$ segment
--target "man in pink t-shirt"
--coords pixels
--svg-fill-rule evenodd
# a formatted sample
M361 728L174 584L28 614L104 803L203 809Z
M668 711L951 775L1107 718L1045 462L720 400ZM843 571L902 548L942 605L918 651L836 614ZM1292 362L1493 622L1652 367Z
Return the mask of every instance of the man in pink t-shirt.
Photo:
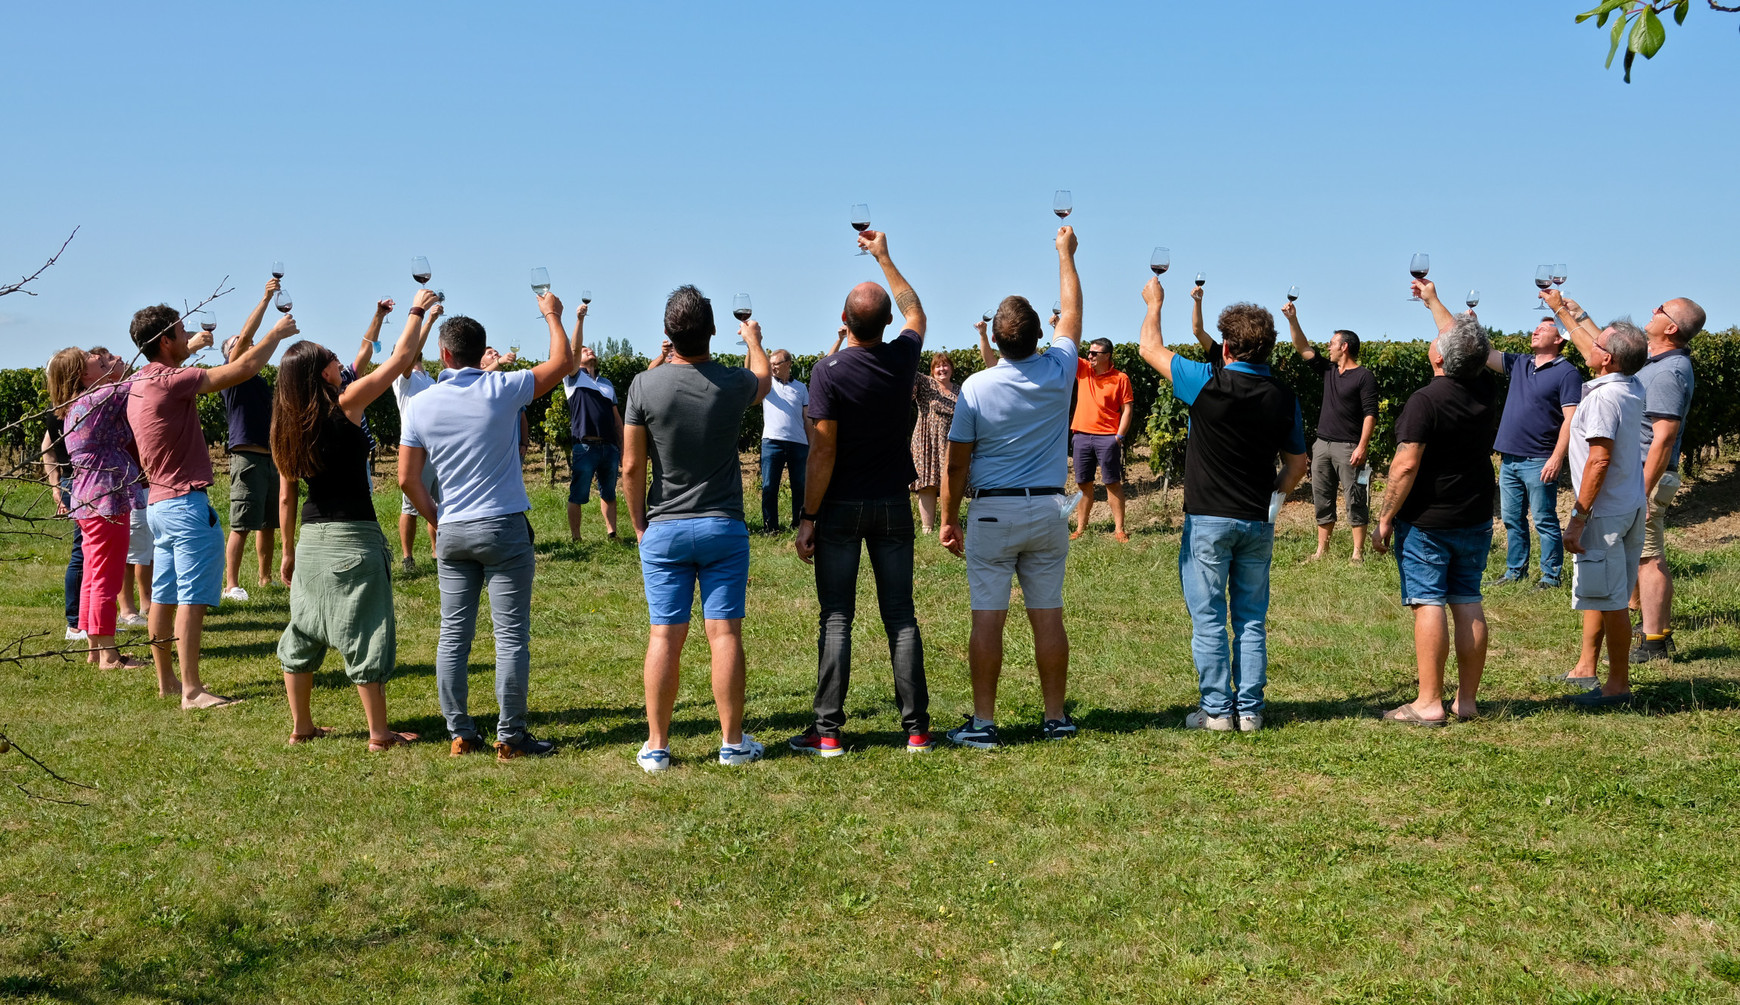
M180 695L183 709L213 708L235 700L208 692L201 682L198 663L206 607L220 603L224 557L223 530L205 492L213 482L212 466L198 417L197 396L234 386L258 374L284 338L299 331L292 317L285 315L264 339L234 361L214 368L182 367L192 352L180 312L162 303L136 312L129 333L148 363L131 378L128 414L149 488L147 521L153 535L155 567L149 625L161 695ZM243 339L253 337L279 284L274 278L241 330ZM170 638L179 654L182 676L176 677Z

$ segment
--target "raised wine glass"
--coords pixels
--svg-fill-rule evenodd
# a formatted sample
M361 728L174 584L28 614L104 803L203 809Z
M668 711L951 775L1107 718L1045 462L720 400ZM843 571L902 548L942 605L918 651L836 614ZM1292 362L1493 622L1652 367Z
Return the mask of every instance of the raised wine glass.
M1054 196L1053 211L1059 219L1067 218L1072 212L1072 198L1070 190L1057 190Z
M1471 310L1477 307L1480 299L1480 292L1477 290L1470 290L1465 299L1466 306Z
M1287 298L1288 302L1295 302L1299 297L1301 288L1297 285L1292 285L1287 292Z
M414 256L411 261L412 278L421 286L425 286L433 275L427 258L422 256Z
M982 314L981 320L985 323L990 323L995 315L995 308L987 308Z
M870 216L867 204L853 204L851 208L850 221L852 228L861 233L870 227ZM860 246L858 255L863 256L869 253Z
M1538 265L1535 277L1535 284L1542 293L1553 286L1552 274L1553 266L1549 264ZM1544 295L1541 304L1541 309L1545 308Z
M1415 253L1410 260L1409 273L1416 279L1424 279L1429 273L1429 255L1425 253ZM1421 298L1416 294L1407 299L1413 302L1420 302Z
M521 350L521 344L519 336L516 334L511 341L509 347L509 353L518 361Z
M1206 277L1205 272L1198 272L1195 277L1194 282L1196 287L1203 287L1206 282Z
M1561 287L1568 278L1568 272L1566 264L1561 263L1553 265L1550 278L1555 287Z
M550 279L547 267L536 267L530 271L530 282L535 295L540 297L549 292L551 287Z
M278 311L284 314L289 314L293 307L293 301L286 288L280 287L274 299L274 305Z
M736 293L733 298L732 314L740 323L748 321L753 316L753 309L750 295L746 293ZM747 346L746 340L740 337L736 344Z
M1055 318L1060 317L1061 313L1061 300L1056 300L1052 307L1052 316Z
M271 273L274 278L282 279L286 272L284 262L280 261L273 261L271 267Z
M200 312L200 327L203 332L215 332L217 326L214 313L208 311Z
M1157 276L1164 274L1170 267L1170 253L1169 248L1156 246L1153 251L1150 262L1151 271Z
M582 290L581 297L581 303L588 305L592 302L592 291L588 290Z

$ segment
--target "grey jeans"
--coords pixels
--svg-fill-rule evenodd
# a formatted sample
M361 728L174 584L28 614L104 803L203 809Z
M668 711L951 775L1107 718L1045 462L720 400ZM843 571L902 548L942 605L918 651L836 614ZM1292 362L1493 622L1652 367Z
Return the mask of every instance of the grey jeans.
M470 521L443 521L437 534L435 559L441 596L441 623L435 664L439 701L451 738L482 739L468 711L468 672L481 588L488 586L496 644L496 693L499 706L497 742L517 741L525 732L529 670L530 603L535 560L530 522L523 513Z

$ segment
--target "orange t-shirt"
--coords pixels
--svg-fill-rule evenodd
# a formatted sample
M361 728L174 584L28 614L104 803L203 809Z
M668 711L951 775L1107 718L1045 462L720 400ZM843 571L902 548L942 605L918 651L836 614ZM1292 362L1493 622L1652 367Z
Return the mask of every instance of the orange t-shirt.
M1098 435L1113 435L1118 432L1123 407L1134 400L1133 390L1129 377L1114 367L1103 375L1094 375L1090 362L1078 359L1077 374L1077 402L1071 424L1072 431Z

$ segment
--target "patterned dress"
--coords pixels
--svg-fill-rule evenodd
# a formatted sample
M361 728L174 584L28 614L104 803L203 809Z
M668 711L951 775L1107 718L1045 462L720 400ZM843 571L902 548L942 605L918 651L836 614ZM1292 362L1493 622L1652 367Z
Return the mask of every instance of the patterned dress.
M918 410L911 441L911 448L918 477L910 486L911 490L938 489L946 476L948 443L947 436L954 415L960 387L956 382L943 383L922 372L915 379L914 398Z
M97 517L127 523L133 510L145 507L146 487L139 467L129 449L134 437L126 415L130 388L124 383L106 384L77 398L70 406L64 421L65 443L72 465L71 514L76 520Z

